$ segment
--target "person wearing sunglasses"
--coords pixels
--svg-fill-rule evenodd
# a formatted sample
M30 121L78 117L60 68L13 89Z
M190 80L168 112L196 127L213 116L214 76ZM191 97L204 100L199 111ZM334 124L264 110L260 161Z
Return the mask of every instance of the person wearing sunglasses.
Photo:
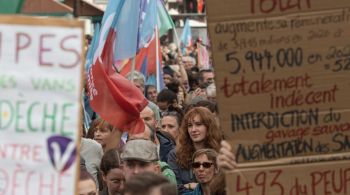
M191 167L198 183L198 184L195 189L191 192L186 193L183 195L209 195L211 194L210 187L210 183L215 177L219 172L216 162L217 153L215 150L211 149L199 149L193 154Z
M180 131L177 142L176 148L169 153L168 159L168 163L170 167L174 172L176 176L178 187L180 194L187 192L193 191L197 184L196 180L193 174L191 164L192 155L198 150L206 148L210 148L216 150L214 151L219 151L220 147L220 143L222 139L222 133L215 118L214 114L210 112L207 108L201 107L195 107L188 111L184 117L180 127Z

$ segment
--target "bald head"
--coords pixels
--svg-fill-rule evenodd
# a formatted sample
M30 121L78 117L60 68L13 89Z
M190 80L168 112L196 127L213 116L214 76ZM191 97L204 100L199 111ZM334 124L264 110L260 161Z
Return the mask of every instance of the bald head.
M156 128L156 122L155 115L153 111L150 107L146 106L141 112L140 115L143 121L149 125L153 128Z
M154 132L150 129L148 125L145 124L145 128L144 132L135 134L129 134L128 137L129 140L140 139L149 140L153 142L154 142Z

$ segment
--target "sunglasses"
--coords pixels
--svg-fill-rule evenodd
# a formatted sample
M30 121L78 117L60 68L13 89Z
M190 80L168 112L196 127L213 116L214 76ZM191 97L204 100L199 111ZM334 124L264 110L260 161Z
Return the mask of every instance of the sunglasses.
M204 162L202 163L198 162L194 162L193 164L192 162L192 167L196 169L200 168L200 166L203 166L205 168L209 168L214 164L210 162Z

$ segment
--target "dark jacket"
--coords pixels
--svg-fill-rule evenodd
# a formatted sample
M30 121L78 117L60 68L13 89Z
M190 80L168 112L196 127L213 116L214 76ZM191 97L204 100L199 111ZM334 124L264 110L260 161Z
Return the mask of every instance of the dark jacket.
M170 165L169 166L174 172L176 176L178 190L180 195L186 192L192 192L183 186L185 184L193 182L196 183L196 181L191 169L186 169L179 166L176 161L176 152L175 148L172 150L171 150L168 156L168 161L166 162Z
M159 156L160 154L160 160L166 162L167 162L169 153L171 150L175 148L176 144L172 137L166 132L159 130L156 133L157 137L159 141L160 147Z

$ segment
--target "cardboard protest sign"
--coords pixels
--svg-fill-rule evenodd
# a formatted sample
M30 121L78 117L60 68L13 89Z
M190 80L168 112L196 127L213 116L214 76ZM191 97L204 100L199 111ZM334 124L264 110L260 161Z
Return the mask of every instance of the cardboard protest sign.
M277 166L271 167L249 168L230 172L226 178L227 194L242 195L299 195L303 194L311 195L330 194L334 195L341 194L350 194L350 170L349 161L339 161L335 162L317 163L311 165L309 164L303 164L292 166Z
M20 16L0 16L0 23L0 160L0 194L48 194L52 195L65 194L75 194L77 171L79 157L77 149L81 130L81 110L83 35L83 24L79 22L60 19L37 18Z
M287 158L312 155L313 156L331 153L342 153L350 151L350 103L349 99L350 91L350 1L344 0L329 1L325 0L293 0L289 1L275 0L246 0L236 1L224 0L219 3L214 0L207 0L208 27L212 44L221 127L233 146L237 161L241 163L264 161L282 160Z

